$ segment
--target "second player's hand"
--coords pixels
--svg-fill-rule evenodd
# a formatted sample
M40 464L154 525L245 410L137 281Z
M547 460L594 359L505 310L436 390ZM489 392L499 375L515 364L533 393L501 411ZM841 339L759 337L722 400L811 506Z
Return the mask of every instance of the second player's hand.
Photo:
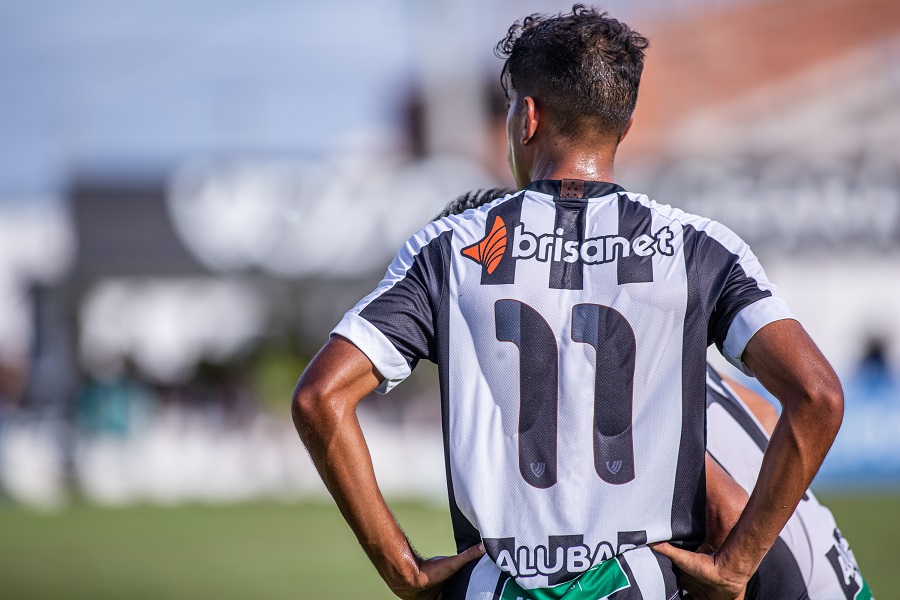
M707 554L680 549L665 543L652 545L652 549L668 557L680 572L679 582L682 588L690 594L690 598L698 600L733 600L740 597L745 588L751 574L743 574L730 569L723 562L717 554Z
M392 591L396 596L405 600L436 600L440 598L444 583L463 568L466 564L483 556L485 552L483 544L477 544L454 556L438 557L418 560L418 572L408 581L389 584Z

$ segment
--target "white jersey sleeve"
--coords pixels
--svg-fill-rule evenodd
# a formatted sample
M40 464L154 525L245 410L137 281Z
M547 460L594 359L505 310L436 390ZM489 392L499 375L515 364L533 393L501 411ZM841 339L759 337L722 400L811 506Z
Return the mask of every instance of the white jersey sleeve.
M412 236L398 252L377 288L350 310L333 330L331 335L340 335L355 344L372 362L384 379L377 391L385 394L406 378L419 360L425 358L435 360L435 327L436 313L441 302L446 265L446 247L450 233L445 222L431 223Z

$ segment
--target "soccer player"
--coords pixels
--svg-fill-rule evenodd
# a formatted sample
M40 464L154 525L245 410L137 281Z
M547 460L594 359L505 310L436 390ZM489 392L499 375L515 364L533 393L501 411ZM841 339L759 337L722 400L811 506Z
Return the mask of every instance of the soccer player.
M401 248L378 287L346 314L298 382L291 407L295 424L327 486L373 564L394 593L403 598L635 598L669 600L678 594L672 563L679 567L681 585L700 598L734 598L740 593L798 504L840 427L843 397L836 375L766 277L755 256L737 236L717 223L659 204L612 183L615 151L631 124L647 40L621 22L577 5L571 13L552 17L532 16L513 26L499 48L507 59L502 73L510 102L507 124L510 166L520 191L481 208L428 224ZM418 557L382 499L355 411L358 402L374 389L385 393L404 379L422 358L439 364L450 509L459 555L429 559ZM754 374L783 404L783 414L768 444L753 494L722 546L711 554L693 552L705 538L705 352L711 342L736 366Z
M756 482L765 448L778 420L777 412L767 401L749 389L721 376L711 365L707 365L706 384L707 426L707 538L704 545L711 549L719 547L738 518ZM797 600L803 598L810 600L866 600L872 597L848 543L841 533L830 510L821 504L808 489L796 510L748 583L745 600ZM469 192L448 203L434 220L463 213L515 193L513 189L496 188Z

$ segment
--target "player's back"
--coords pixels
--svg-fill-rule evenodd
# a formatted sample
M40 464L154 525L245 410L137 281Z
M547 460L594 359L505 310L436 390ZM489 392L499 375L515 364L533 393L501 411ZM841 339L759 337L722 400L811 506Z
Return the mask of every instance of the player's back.
M525 587L555 585L634 546L668 539L690 547L703 539L704 368L713 308L745 247L725 228L648 200L612 184L544 181L531 184L525 191L450 220L452 229L446 309L445 392L452 495L461 514L483 538L490 557ZM744 304L771 294L745 273ZM700 281L701 275L717 282L710 286Z
M724 226L653 202L610 183L565 180L533 182L524 190L476 209L437 220L415 234L398 254L378 288L353 308L334 331L362 349L385 378L380 391L387 391L406 377L419 359L428 358L439 365L451 512L458 548L463 549L483 540L492 563L523 588L558 586L605 564L630 548L666 540L691 549L704 538L705 364L707 346L715 342L736 365L751 335L771 321L791 316L746 245Z

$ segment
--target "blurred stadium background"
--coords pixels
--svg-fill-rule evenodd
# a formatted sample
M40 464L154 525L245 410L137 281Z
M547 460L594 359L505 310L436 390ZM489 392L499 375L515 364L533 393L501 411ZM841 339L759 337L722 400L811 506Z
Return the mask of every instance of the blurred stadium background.
M385 0L326 2L15 2L0 2L0 325L0 595L18 598L388 597L331 504L289 421L288 400L298 375L342 314L377 283L397 247L448 200L472 188L512 184L506 165L504 109L492 47L516 17L570 8L560 1ZM603 6L652 38L633 132L620 151L618 180L627 188L720 220L745 237L840 374L847 390L845 423L818 479L878 598L900 597L900 576L889 562L900 528L900 50L900 3L891 0L650 0L609 0ZM451 552L435 370L422 364L412 378L389 395L365 401L362 418L382 485L423 552ZM712 351L716 365L736 376Z

